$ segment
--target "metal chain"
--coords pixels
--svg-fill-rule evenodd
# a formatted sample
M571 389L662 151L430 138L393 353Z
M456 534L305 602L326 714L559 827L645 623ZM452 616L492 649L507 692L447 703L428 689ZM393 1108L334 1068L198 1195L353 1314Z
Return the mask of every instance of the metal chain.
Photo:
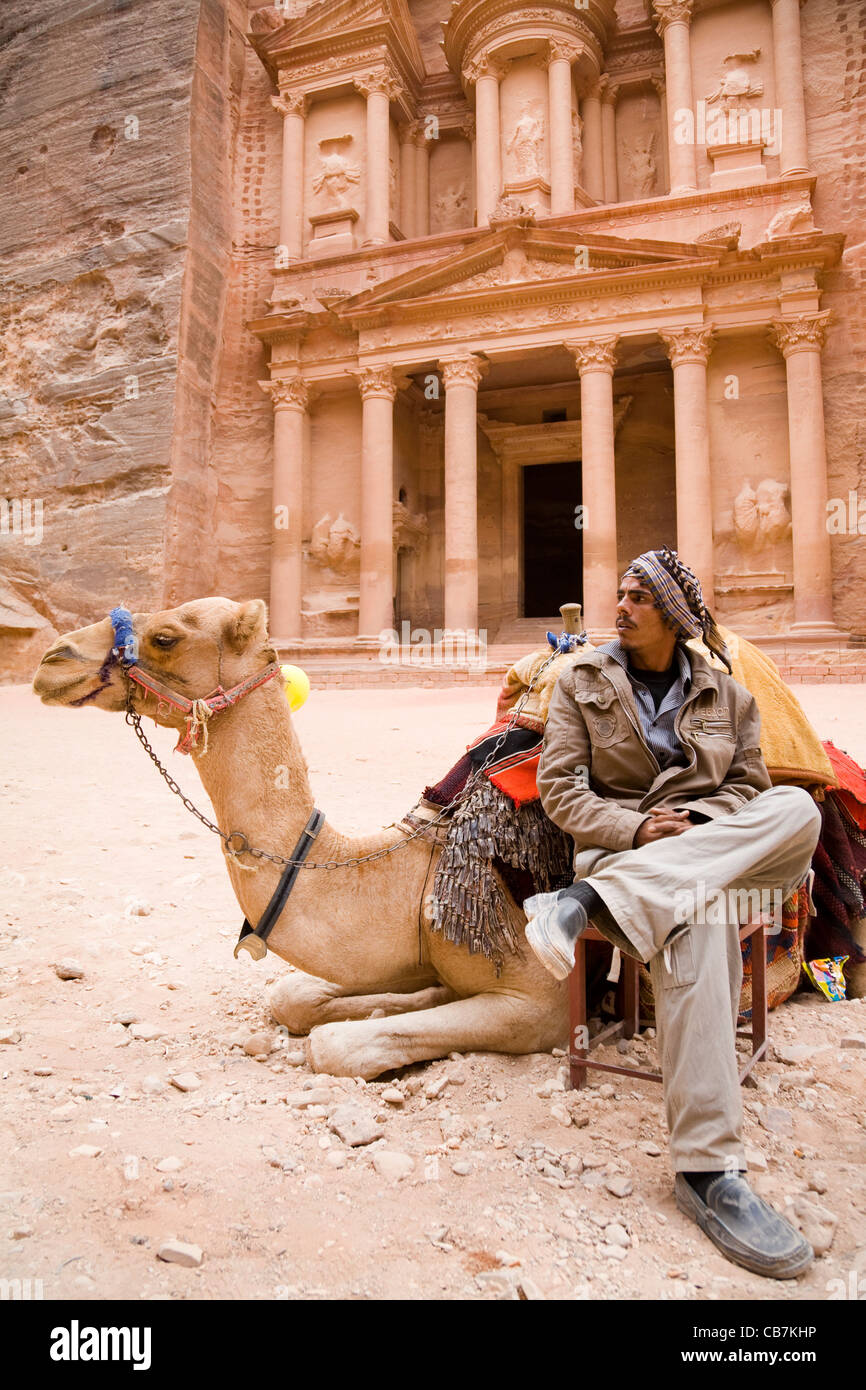
M472 773L464 786L441 810L435 817L413 832L391 845L365 855L338 860L312 862L288 858L266 850L250 846L246 836L236 831L227 834L201 812L184 793L160 760L141 727L141 715L134 710L132 704L132 683L128 681L126 723L132 726L139 741L173 794L177 795L186 809L208 829L224 840L226 852L234 857L245 854L283 866L293 865L298 868L331 870L344 867L352 867L386 857L422 836L439 823L458 805L467 798L481 776L494 759L517 720L539 677L561 653L555 649L534 675L514 708L508 722L484 762ZM241 848L231 848L231 841L243 841Z

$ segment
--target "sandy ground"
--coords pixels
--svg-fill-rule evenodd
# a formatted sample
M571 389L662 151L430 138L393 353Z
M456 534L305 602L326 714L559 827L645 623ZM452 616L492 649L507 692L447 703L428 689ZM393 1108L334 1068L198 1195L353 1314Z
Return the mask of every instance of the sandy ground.
M597 1073L586 1091L561 1095L560 1057L475 1054L408 1069L395 1080L403 1102L384 1098L395 1079L367 1084L312 1076L296 1041L280 1037L264 1010L264 985L286 968L278 961L232 960L240 919L215 841L169 795L119 716L44 709L23 686L0 690L5 866L0 872L0 1020L4 1146L0 1176L0 1279L41 1280L44 1298L646 1298L692 1299L841 1297L859 1274L866 1291L866 1050L840 1041L866 1037L866 1000L833 1005L803 993L770 1017L775 1058L758 1068L757 1085L745 1091L747 1136L759 1189L780 1206L789 1198L828 1251L795 1285L764 1281L729 1265L675 1207L658 1086ZM315 692L297 718L319 806L342 828L365 830L398 817L492 717L495 692L490 689ZM796 690L821 734L866 762L861 689L844 684ZM376 1118L384 1136L371 1146L350 1148L328 1129L333 1107L352 1099ZM190 762L169 758L170 737L158 730L153 739L196 802L207 804ZM163 1262L156 1251L172 1238L202 1248L198 1268ZM408 1156L400 1181L376 1170L383 1150ZM263 1031L274 1050L258 1061L241 1044ZM84 969L83 979L60 980L54 966L71 956ZM195 1072L199 1087L181 1092L169 1078ZM131 1019L161 1035L149 1041L133 1037ZM653 1061L651 1040L632 1050Z

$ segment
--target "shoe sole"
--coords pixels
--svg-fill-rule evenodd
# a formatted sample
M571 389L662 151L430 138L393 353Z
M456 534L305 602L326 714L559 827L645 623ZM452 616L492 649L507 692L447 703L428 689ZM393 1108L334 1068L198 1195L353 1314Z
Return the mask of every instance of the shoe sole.
M694 1220L719 1250L731 1261L757 1274L767 1277L781 1279L797 1278L812 1264L814 1253L811 1247L804 1242L804 1248L785 1258L761 1257L759 1253L744 1245L723 1226L713 1212L684 1179L675 1183L676 1202L680 1211Z
M534 953L544 967L558 980L566 980L574 967L574 960L569 958L550 940L538 919L532 919L527 924L525 930L526 939Z

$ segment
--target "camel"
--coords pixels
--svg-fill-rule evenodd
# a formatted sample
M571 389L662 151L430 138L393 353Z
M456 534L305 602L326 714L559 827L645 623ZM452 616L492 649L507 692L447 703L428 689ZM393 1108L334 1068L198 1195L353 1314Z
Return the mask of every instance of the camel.
M295 967L269 993L271 1016L295 1035L307 1035L308 1058L314 1071L367 1079L418 1062L467 1051L542 1052L564 1045L568 1034L567 987L546 972L526 945L507 958L497 979L493 962L433 932L428 902L440 849L424 836L371 863L330 870L302 869L284 911L268 938L268 949ZM207 739L190 751L222 832L242 832L248 845L290 856L314 806L307 767L280 680L268 680L207 722ZM214 596L155 613L132 615L140 669L188 699L204 699L220 686L227 690L255 675L277 659L268 637L266 605L260 599L241 603ZM110 618L61 636L44 655L32 685L45 704L80 708L88 705L119 714L126 710L129 687L133 709L161 725L185 732L185 718L127 679L120 663L108 661L115 638ZM282 866L225 850L226 866L241 910L253 924L258 922L277 884ZM361 856L396 843L405 833L392 826L361 836L347 836L325 821L309 857L310 863ZM508 911L521 944L526 917L503 883Z

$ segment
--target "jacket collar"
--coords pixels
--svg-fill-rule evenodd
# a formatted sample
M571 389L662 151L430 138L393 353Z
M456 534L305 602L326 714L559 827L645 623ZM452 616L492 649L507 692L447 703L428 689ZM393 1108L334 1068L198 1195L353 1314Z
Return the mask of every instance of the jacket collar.
M698 689L709 687L720 693L719 672L698 652L678 641L675 649L680 659L680 668L683 673L684 685L688 690L687 676L693 688ZM615 639L586 654L579 665L593 665L600 669L613 663L627 673L627 655L623 650L619 641Z

